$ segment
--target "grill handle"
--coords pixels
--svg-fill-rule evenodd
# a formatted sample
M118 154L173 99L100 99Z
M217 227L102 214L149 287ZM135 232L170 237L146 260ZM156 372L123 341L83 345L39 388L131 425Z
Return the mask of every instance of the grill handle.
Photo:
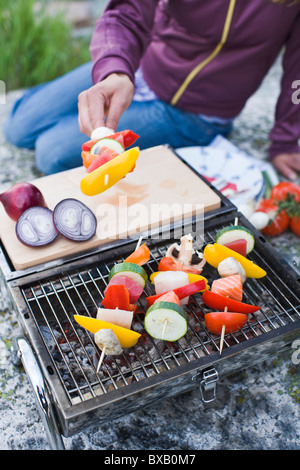
M39 413L47 434L49 445L52 450L65 450L64 444L56 423L54 411L42 372L29 343L24 337L18 337L14 339L13 352L15 359L20 359L33 389Z
M203 403L210 403L216 399L216 388L217 382L219 378L218 372L213 368L202 371L199 372L191 378L194 382L199 376L203 378L202 379L199 384L199 388L201 397Z

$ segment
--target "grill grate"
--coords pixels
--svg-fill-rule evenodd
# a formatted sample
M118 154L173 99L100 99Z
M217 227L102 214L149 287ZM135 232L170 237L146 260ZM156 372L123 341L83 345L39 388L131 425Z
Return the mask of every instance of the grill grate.
M203 305L200 294L193 296L186 309L189 315L188 324L188 334L175 343L169 343L152 339L143 330L143 319L147 304L145 297L154 294L154 288L149 281L139 301L139 313L134 316L133 329L142 334L138 344L118 357L107 356L98 375L96 368L101 353L94 343L92 334L80 327L73 319L74 314L95 316L108 282L108 276L113 264L123 261L127 255L114 260L100 261L82 269L71 271L67 274L55 275L50 278L22 287L22 295L48 352L52 360L53 365L71 404L76 404L121 388L135 382L141 382L150 377L203 357L217 353L220 345L220 338L209 333L204 327L204 314L211 310ZM259 305L262 310L250 316L247 325L238 332L225 335L224 348L239 344L298 320L300 316L299 299L295 293L259 252L255 248L250 258L268 272L268 276L260 280L247 279L244 292L244 302ZM160 259L164 256L171 241L165 242L160 241L151 250L151 260L144 266L148 275L156 271ZM214 242L216 231L222 228L222 224L205 232L205 236L197 235L194 247L200 251L205 244ZM206 264L202 274L211 280L218 277L216 270Z

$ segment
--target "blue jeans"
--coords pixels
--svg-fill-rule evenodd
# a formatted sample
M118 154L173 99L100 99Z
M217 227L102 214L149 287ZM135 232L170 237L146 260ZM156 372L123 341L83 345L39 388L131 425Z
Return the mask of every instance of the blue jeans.
M91 78L91 63L87 63L55 80L29 89L24 94L14 105L10 115L5 122L3 130L7 141L19 147L34 149L37 168L44 174L52 174L82 165L81 152L81 145L89 138L80 132L78 121L78 95L84 90L90 88L93 84ZM136 144L142 149L162 144L168 144L174 148L198 145L208 145L217 134L227 135L232 128L231 124L215 124L209 123L198 116L175 108L160 100L154 100L145 102L133 102L129 108L123 113L119 122L118 130L130 129L140 136Z

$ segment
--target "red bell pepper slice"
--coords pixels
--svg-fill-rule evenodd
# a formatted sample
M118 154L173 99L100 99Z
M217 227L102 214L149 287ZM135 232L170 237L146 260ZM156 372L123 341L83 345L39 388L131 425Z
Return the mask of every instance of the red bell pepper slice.
M111 309L117 309L132 311L130 310L135 310L135 305L130 303L130 297L128 289L123 285L110 285L106 288L105 292L105 296L102 301L102 305L106 308Z
M187 266L174 260L172 257L163 257L160 261L158 266L158 270L161 271L183 271L189 273L199 274L203 271L201 269L195 268L192 266Z
M118 141L125 149L124 137L120 134L120 135L114 137L114 140Z
M258 306L252 305L241 302L211 291L205 290L202 295L202 299L205 305L211 308L216 309L222 311L227 307L228 311L239 313L248 314L258 311L261 308Z
M205 280L201 279L201 280L188 284L185 286L174 289L173 290L173 291L178 297L181 301L184 298L206 289L206 285ZM164 295L168 292L164 292L166 293L149 296L146 299L148 303L150 307L157 299L163 295Z
M228 312L212 312L205 314L205 325L208 330L212 333L218 335L222 334L222 327L225 326L225 334L229 333L233 333L239 330L246 324L248 317L246 314L239 313L233 312Z
M126 130L118 132L107 136L105 136L105 138L109 138L119 140L118 138L122 136L124 144L124 147L127 148L135 143L136 141L140 136L134 133L133 131L129 130ZM99 141L101 139L98 139L94 140L90 140L86 142L82 145L82 150L85 151L89 152L95 143Z
M134 133L133 131L129 130L122 130L124 131L117 132L111 135L106 136L106 138L109 138L116 139L120 136L124 137L123 138L124 143L124 147L127 148L135 143L140 136Z
M99 139L93 139L95 140L90 140L86 142L83 144L82 145L82 151L90 152L91 149L96 142L98 142Z

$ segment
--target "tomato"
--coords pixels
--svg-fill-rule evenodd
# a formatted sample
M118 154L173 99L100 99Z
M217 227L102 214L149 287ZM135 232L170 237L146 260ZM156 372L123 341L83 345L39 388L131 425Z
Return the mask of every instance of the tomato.
M279 208L285 211L288 215L290 219L289 225L291 230L297 235L300 236L300 186L294 183L286 182L282 182L275 186L272 190L273 194L278 200L278 204Z
M270 198L274 200L275 201L281 201L286 199L288 195L294 196L294 200L299 203L300 199L300 186L294 183L286 181L282 181L273 187L270 194Z
M225 326L225 334L230 333L234 333L240 329L246 324L248 317L246 314L237 313L233 312L212 312L205 314L205 324L207 329L212 333L217 335L221 334L223 325Z
M247 253L247 241L244 239L239 239L228 243L223 246L225 246L230 249L240 254L245 257L246 257Z
M294 215L290 220L290 227L293 232L298 236L300 237L300 215Z
M262 199L257 209L259 211L267 213L269 217L269 222L267 226L260 231L264 234L271 236L276 236L281 234L287 229L289 225L290 219L286 211L279 209L277 202L270 198L271 199Z
M271 221L261 232L267 235L278 235L284 232L288 226L298 236L300 236L300 185L286 181L282 181L272 188L270 196L270 199L263 199L258 209L269 214Z

